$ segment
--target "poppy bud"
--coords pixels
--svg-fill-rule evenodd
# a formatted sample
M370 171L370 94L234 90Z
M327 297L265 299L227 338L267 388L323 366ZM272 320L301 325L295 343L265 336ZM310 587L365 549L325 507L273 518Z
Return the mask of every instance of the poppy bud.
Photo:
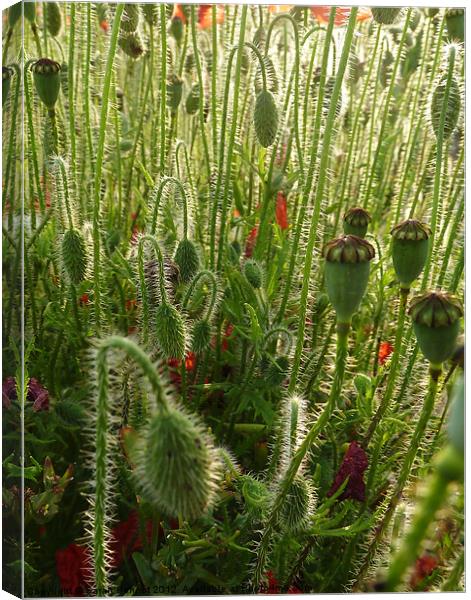
M174 259L179 268L182 281L186 283L190 281L195 275L198 270L199 264L199 257L194 243L188 239L184 239L180 241L176 251Z
M13 75L13 69L3 66L2 69L2 107L7 101L11 84L11 79Z
M214 499L219 471L219 461L211 439L194 416L189 416L178 410L173 408L160 412L152 418L146 436L145 448L137 469L137 474L149 499L169 515L186 519L195 519L206 513Z
M138 26L139 22L139 5L135 4L127 3L124 6L123 15L120 23L120 27L121 31L128 33L135 32Z
M203 319L198 321L194 324L192 335L192 351L196 354L201 353L208 349L210 344L211 338L211 328L210 324L207 319Z
M456 8L450 8L445 10L446 27L447 25L448 37L452 40L462 42L464 42L464 9Z
M450 358L455 348L460 326L459 320L463 315L462 305L455 296L442 292L427 292L414 298L411 302L409 310L418 344L425 357L433 365L439 365Z
M148 25L151 26L156 25L158 21L158 12L156 4L146 3L141 5L142 7L144 18Z
M371 10L373 18L377 23L387 25L392 25L397 21L400 16L401 12L401 8L377 7L371 7Z
M60 33L62 22L62 17L59 5L59 3L55 2L46 2L46 26L48 31L51 36L56 37Z
M367 211L359 207L355 207L348 210L343 217L343 226L345 234L351 234L363 238L365 237L371 217Z
M278 112L274 98L270 91L266 90L262 90L257 96L254 113L254 123L256 135L260 145L266 148L273 144L275 140L278 128Z
M171 75L167 83L167 103L172 112L176 112L180 104L182 98L183 86L183 81L176 75Z
M118 39L118 43L122 51L130 57L134 59L138 59L144 52L144 46L140 34L137 32L131 32L133 33L125 34L121 33Z
M328 296L337 314L338 323L348 323L360 304L367 287L369 272L369 261L376 255L373 246L362 238L352 235L345 235L326 244L323 255L326 260L325 271L325 279Z
M88 260L86 247L84 239L81 233L75 229L69 229L64 233L62 241L62 258L65 270L70 280L74 284L78 284L85 279Z
M281 514L281 520L286 529L292 532L302 530L307 524L312 511L313 501L313 491L306 478L302 474L297 474L290 486L283 507Z
M391 230L392 240L392 259L397 278L403 288L409 289L412 282L417 279L422 271L428 256L430 229L427 225L417 220L409 219L396 226Z
M244 264L243 268L245 277L253 288L258 289L262 286L262 282L263 276L261 268L255 260L249 258Z
M180 17L176 16L172 18L169 30L170 34L174 37L178 44L180 44L183 38L184 30L184 25L183 21Z
M459 117L461 104L459 87L456 79L452 77L450 85L448 99L445 116L443 133L444 139L448 139L457 125ZM443 109L447 79L447 75L443 75L433 91L430 113L431 123L435 136L438 136L440 125L441 113Z
M32 69L34 81L37 93L42 101L48 109L53 109L57 101L60 89L60 74L61 68L60 64L55 61L45 58L41 58L32 64Z
M175 307L167 302L163 302L156 310L155 317L155 336L158 344L165 358L169 359L173 358L178 359L183 359L185 352L185 327L183 319L181 315Z
M196 113L198 111L200 98L200 87L198 83L195 83L192 87L186 98L185 107L187 113L191 115Z

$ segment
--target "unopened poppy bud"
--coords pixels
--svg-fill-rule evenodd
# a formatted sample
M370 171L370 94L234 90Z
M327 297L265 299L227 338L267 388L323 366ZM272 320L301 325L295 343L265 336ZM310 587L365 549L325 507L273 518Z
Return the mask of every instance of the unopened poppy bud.
M57 101L60 89L60 75L61 67L59 63L47 58L41 58L32 64L32 69L34 81L37 93L42 101L48 109L53 109Z
M64 233L62 241L62 259L66 273L70 280L74 284L78 284L85 279L88 260L87 252L85 242L81 232L75 229L69 229Z
M183 38L184 30L184 25L183 21L178 15L172 18L169 30L170 34L174 37L178 44L180 44Z
M269 360L268 365L264 373L264 380L268 385L272 387L276 387L282 384L287 378L289 370L290 365L289 358L284 355L280 355L274 359L274 362L270 361Z
M248 259L244 264L243 268L245 277L253 288L258 289L262 286L263 274L261 269L258 263L252 259Z
M450 294L442 292L428 292L415 297L411 302L409 310L418 344L426 359L433 365L439 365L450 358L455 348L460 326L460 319L463 315L463 309L458 299Z
M355 207L348 210L343 217L343 226L345 234L351 234L363 238L365 237L371 217L367 211L360 207Z
M307 479L302 474L297 474L289 487L288 491L281 514L281 520L284 526L287 530L292 532L302 530L307 524L312 511L313 503L313 491Z
M275 101L271 92L267 90L263 90L257 95L254 113L254 125L257 138L261 146L266 148L272 145L275 140L278 128L278 113Z
M60 8L59 3L55 2L47 2L45 7L47 12L46 13L46 26L48 31L51 36L56 37L60 32L62 24L62 17Z
M183 81L176 75L171 75L167 83L167 103L172 112L176 112L180 104L182 98L183 88Z
M412 282L418 278L423 269L428 256L430 229L427 225L417 220L409 219L399 224L391 230L392 240L392 259L397 278L403 288L409 289Z
M179 268L181 280L187 284L196 274L199 267L199 257L194 243L188 239L184 239L180 241L176 251L174 259Z
M202 353L209 348L211 339L211 326L207 319L203 319L196 322L193 328L192 337L192 351L196 354Z
M185 107L187 113L191 115L196 113L198 111L200 99L200 87L198 83L195 83L192 87L186 98Z
M167 302L163 302L156 310L155 317L155 334L157 342L165 358L169 359L173 358L178 359L183 359L185 352L185 327L183 319L181 315L175 307Z
M2 105L5 105L6 101L7 101L11 84L11 80L13 75L13 69L3 66L2 69Z
M377 7L371 7L371 10L373 18L377 23L385 25L391 25L395 23L399 19L401 12L401 8Z
M338 323L350 323L351 318L359 306L367 287L369 272L369 261L376 255L373 246L362 238L352 235L346 235L331 241L324 247L323 255L326 260L325 271L326 288L330 300L336 312Z
M118 43L122 51L130 57L134 59L137 59L141 57L145 50L141 37L138 32L133 32L128 34L124 33L121 33L118 39Z

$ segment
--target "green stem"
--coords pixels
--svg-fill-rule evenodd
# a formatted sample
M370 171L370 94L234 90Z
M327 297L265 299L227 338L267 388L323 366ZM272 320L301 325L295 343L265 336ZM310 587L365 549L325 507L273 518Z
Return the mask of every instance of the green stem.
M163 175L165 171L165 160L166 138L166 116L167 94L166 88L167 84L167 35L166 28L167 24L166 9L165 4L160 4L160 16L161 52L161 76L160 121L160 174Z

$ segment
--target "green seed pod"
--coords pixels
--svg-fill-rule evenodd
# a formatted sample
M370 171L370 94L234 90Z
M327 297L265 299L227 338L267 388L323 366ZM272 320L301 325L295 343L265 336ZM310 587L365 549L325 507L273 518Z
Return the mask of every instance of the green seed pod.
M158 5L150 3L142 4L142 9L145 21L150 26L155 26L158 22Z
M75 229L69 229L64 233L62 241L62 258L65 270L70 280L74 284L78 284L85 279L88 261L87 251L84 239L81 233Z
M427 259L429 246L429 238L431 231L428 225L424 224L417 220L409 219L399 224L391 230L392 240L392 259L397 278L404 289L409 289L412 282L416 280L422 271Z
M180 44L183 38L184 32L184 24L181 18L176 15L171 21L169 29L170 34L172 35L178 44Z
M261 146L266 148L272 145L275 140L278 128L278 112L274 98L270 91L266 90L261 92L257 95L254 114L254 125L257 138Z
M51 36L56 37L60 32L62 24L62 17L60 9L59 3L55 2L45 2L46 10L46 26L48 31Z
M191 115L196 113L199 109L200 95L200 87L198 83L194 83L187 96L185 104L185 108L187 113Z
M172 408L168 410L162 410L152 418L145 437L145 448L136 472L145 490L145 495L154 503L169 515L189 520L196 519L207 512L214 500L217 480L220 472L218 456L209 435L195 417L189 416L178 410Z
M192 350L195 354L199 354L205 351L209 348L211 339L211 328L210 324L207 319L201 319L194 324L192 335Z
M11 68L3 66L2 69L2 106L4 106L8 98L9 92L11 85L11 80L14 72Z
M263 274L261 269L258 263L252 259L248 259L244 264L243 269L245 277L253 288L258 289L262 286Z
M353 235L345 235L326 244L323 255L326 260L325 271L325 278L327 293L337 315L338 323L349 323L360 304L367 287L369 272L369 261L376 255L373 246L365 240Z
M369 222L371 221L371 216L367 211L359 207L355 207L348 210L343 217L343 225L344 233L355 235L359 237L364 238L367 232Z
M409 310L418 344L424 356L433 365L440 365L453 355L460 327L460 319L463 315L462 306L458 299L450 294L442 292L428 292L415 297L411 302Z
M449 39L453 41L464 42L464 31L465 27L464 14L464 9L455 9L451 8L445 10L445 15L447 30Z
M167 104L172 112L176 112L180 104L182 98L183 88L183 80L174 74L170 76L169 80L167 82Z
M444 139L448 139L458 123L461 105L459 85L453 76L451 82L445 116L444 129ZM430 113L431 123L435 136L438 136L441 114L444 104L447 76L443 75L433 91Z
M183 319L181 315L175 307L167 302L163 302L156 310L155 317L155 334L157 342L163 354L166 359L183 359L185 352L185 327Z
M186 283L190 281L197 273L199 265L199 257L194 243L188 239L182 239L177 248L174 259L179 268L180 272L181 280Z
M373 18L377 23L385 25L391 25L395 23L399 18L401 14L401 8L377 7L371 7L371 10Z
M137 59L141 57L145 50L142 39L139 32L133 32L128 34L121 33L118 39L118 43L123 52L133 59Z
M32 69L35 86L39 97L48 109L53 109L57 101L60 89L60 74L61 68L60 64L52 60L46 58L42 58L32 64Z
M448 424L448 437L451 444L464 456L464 448L465 444L464 439L464 426L465 422L464 407L464 400L465 396L464 391L464 378L461 374L453 386L452 395L452 402Z
M124 32L129 33L135 32L139 24L139 5L135 4L126 3L124 6L123 15L120 24L120 30Z
M282 384L287 378L289 372L290 364L288 357L284 355L282 355L275 358L274 362L270 361L264 375L264 379L267 384L272 387L276 387Z
M283 507L281 514L281 520L285 528L289 531L294 532L304 529L308 523L310 515L312 511L313 499L313 495L312 490L307 480L303 475L297 474L290 486Z

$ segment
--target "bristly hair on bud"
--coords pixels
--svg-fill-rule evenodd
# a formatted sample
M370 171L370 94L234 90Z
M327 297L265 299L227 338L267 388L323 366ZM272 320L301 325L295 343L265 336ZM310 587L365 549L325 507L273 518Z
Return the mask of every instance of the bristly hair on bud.
M137 4L126 3L124 7L123 15L120 23L120 27L121 31L128 33L132 33L136 31L138 27L139 23L139 5Z
M445 106L445 97L448 77L445 73L441 77L433 90L430 108L430 118L433 131L436 137L438 136L442 111L445 110L444 125L443 131L444 139L448 139L456 127L459 119L461 106L460 91L459 85L454 75L451 76L447 106Z
M266 148L272 145L275 140L278 128L278 112L275 100L272 94L269 90L263 90L257 95L256 100L254 114L254 125L257 138L261 146Z
M48 2L43 5L46 12L46 25L48 32L51 36L56 37L60 33L62 24L62 18L59 3L57 2Z
M290 532L296 532L304 529L308 524L314 508L314 492L311 484L303 474L298 473L293 480L288 490L282 510L280 515L283 526Z
M178 266L180 271L181 280L186 283L192 280L198 271L200 260L194 243L186 238L179 242L174 258L175 262Z
M186 345L186 327L182 316L176 307L165 301L155 310L155 336L159 347L163 355L167 359L183 359L185 355Z
M87 270L88 260L87 251L84 239L80 231L76 229L67 229L63 235L61 253L62 259L66 273L71 282L76 285L85 279Z
M258 289L262 287L263 281L263 271L258 262L253 259L249 259L245 261L243 267L243 271L245 276L247 280L254 289Z
M128 33L121 33L118 39L119 46L123 52L131 58L137 60L143 55L145 50L142 39L138 31L134 32Z

